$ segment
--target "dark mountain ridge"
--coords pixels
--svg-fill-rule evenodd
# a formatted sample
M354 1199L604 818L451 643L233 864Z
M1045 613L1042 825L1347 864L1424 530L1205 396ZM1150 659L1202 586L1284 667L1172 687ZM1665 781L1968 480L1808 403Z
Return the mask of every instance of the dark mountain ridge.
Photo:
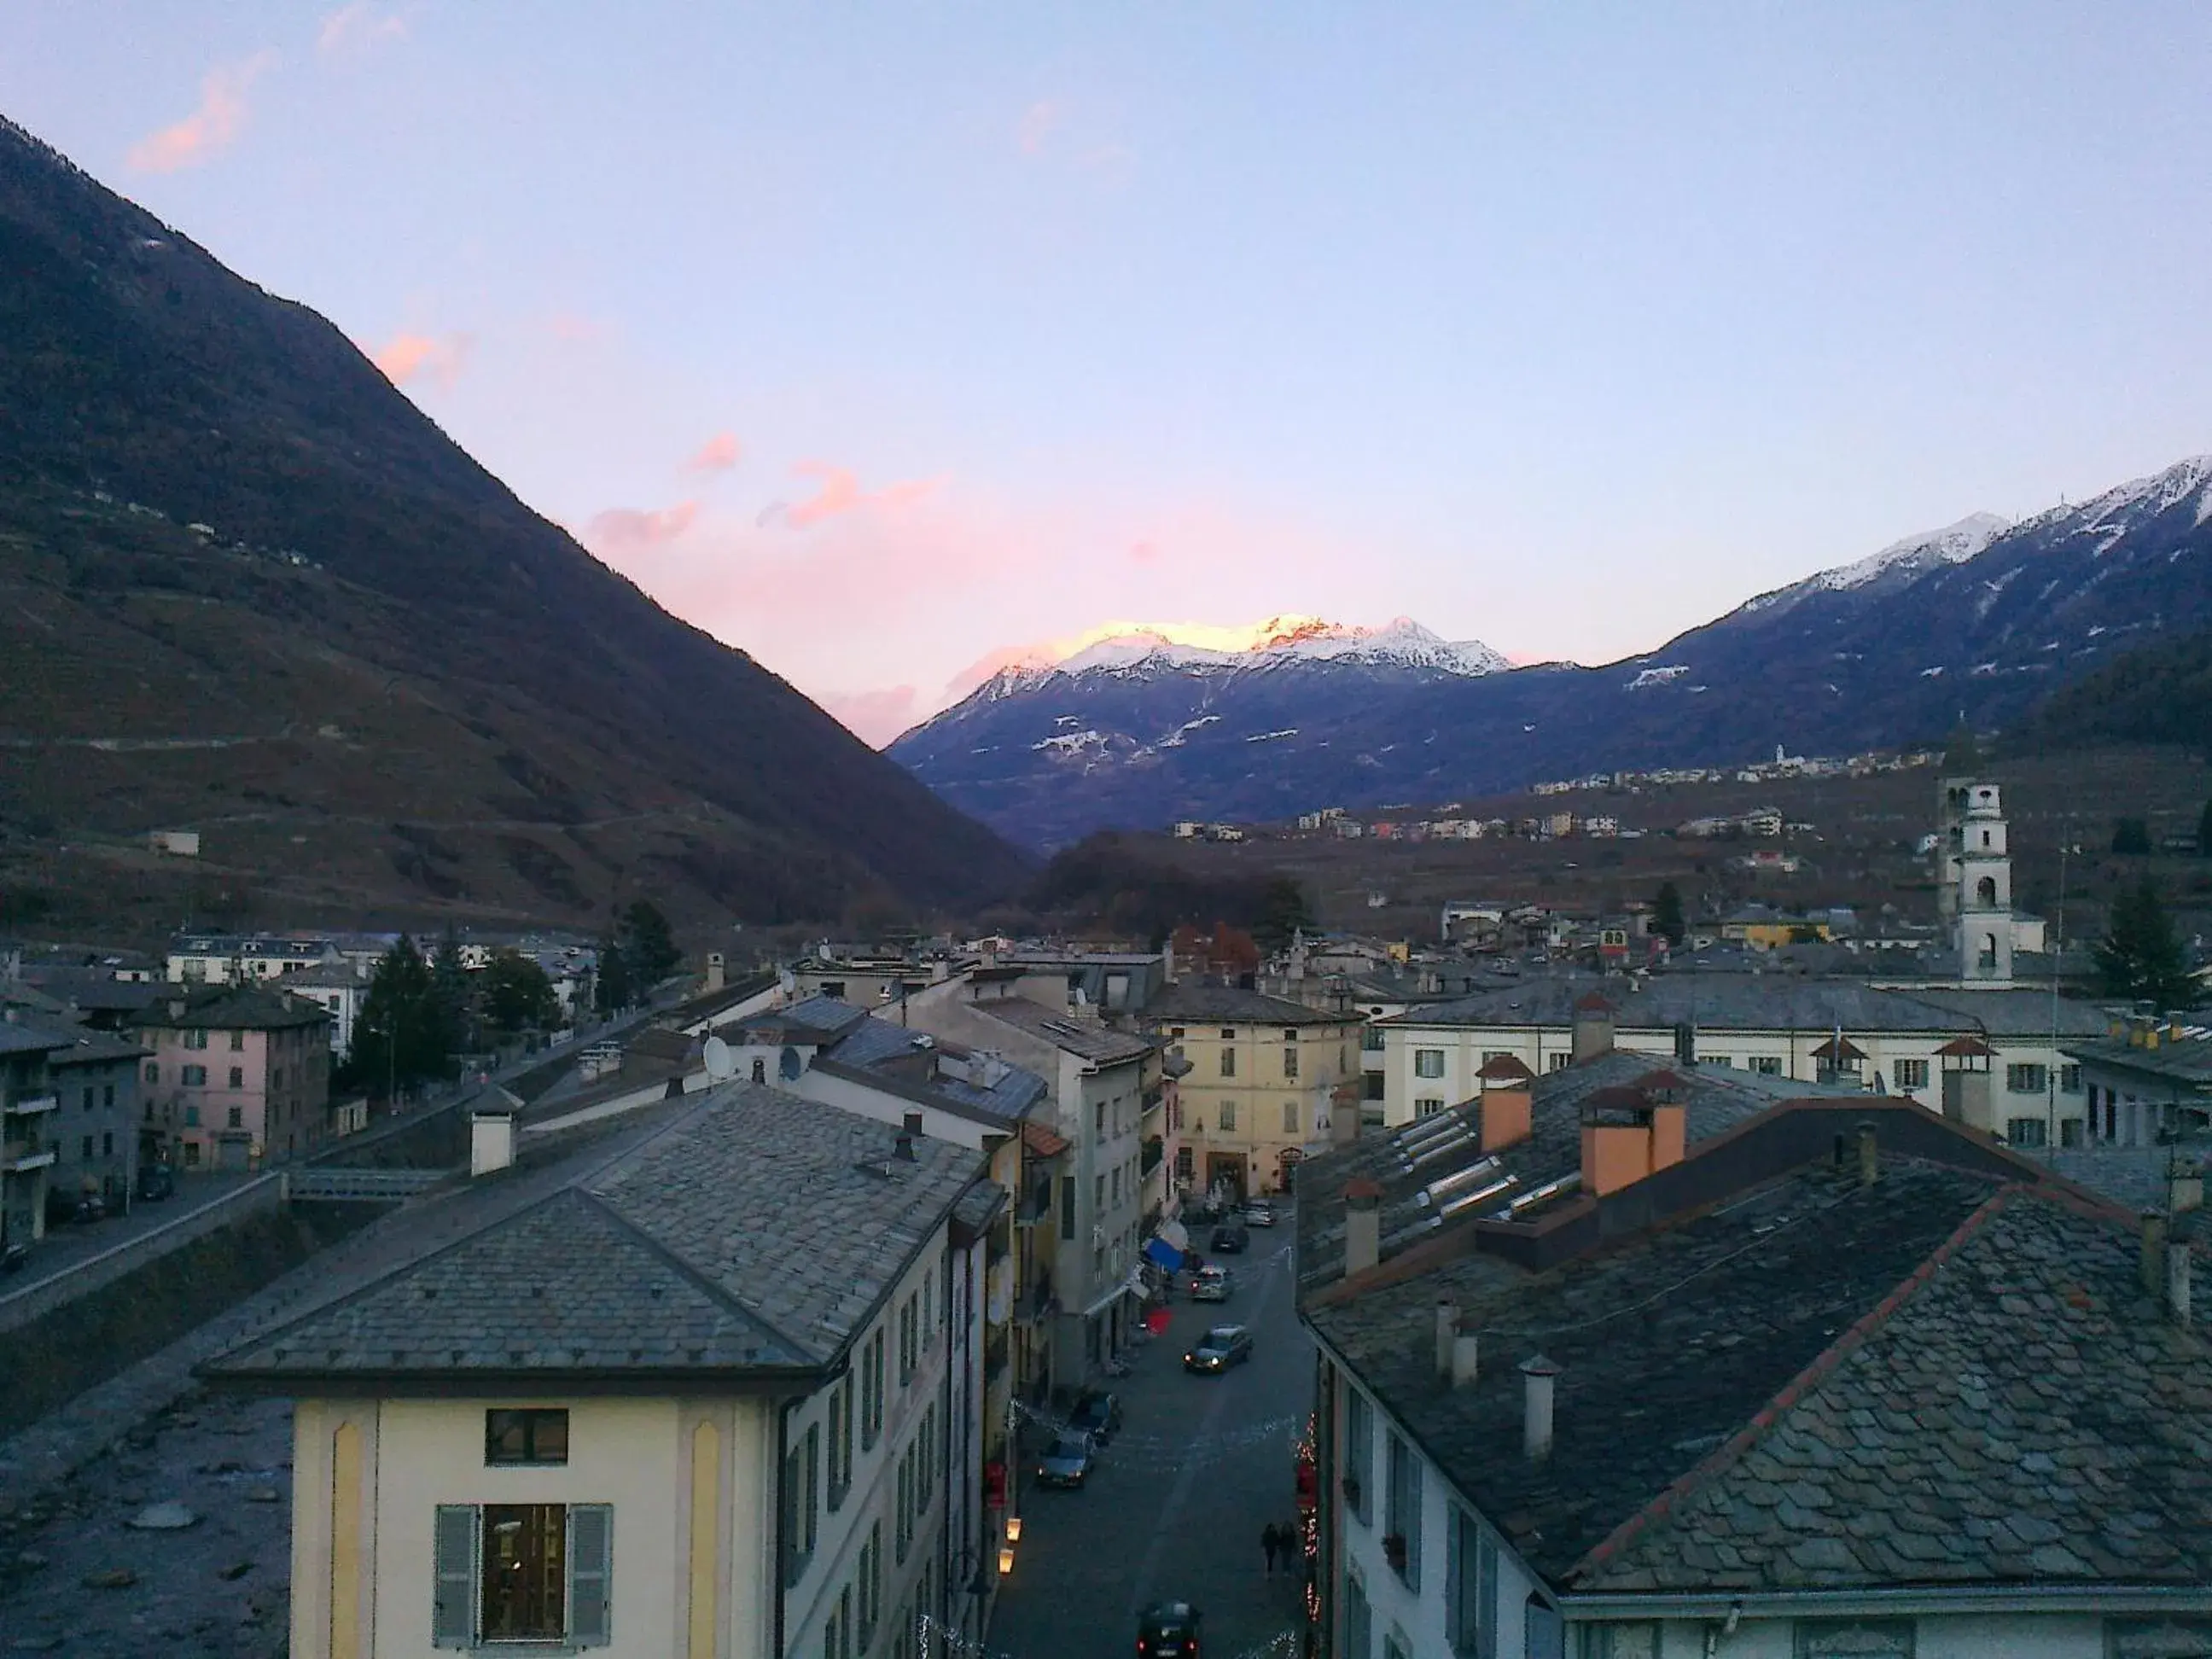
M1263 673L1200 673L1158 658L1003 678L897 740L889 750L943 794L1028 845L1060 846L1101 827L1153 828L1178 818L1273 819L1321 807L1432 803L1602 770L1738 762L1773 753L1834 754L1938 739L1962 716L1980 728L2015 725L2057 687L2164 635L2212 626L2212 458L2201 458L2011 526L1983 516L1759 598L1654 651L1600 667L1553 665L1471 677L1374 671L1358 663L1296 664Z
M1018 878L1018 855L861 743L772 672L666 613L535 514L449 440L322 317L261 290L15 126L0 121L0 575L25 598L9 622L0 737L23 758L0 799L21 854L30 822L118 834L218 815L204 780L149 761L137 779L84 774L83 744L254 740L262 794L320 859L330 842L331 891L389 906L419 899L574 917L624 881L754 921L833 915L858 896L890 891L925 905L983 900ZM245 832L234 839L249 866L264 857ZM422 863L426 833L451 856Z

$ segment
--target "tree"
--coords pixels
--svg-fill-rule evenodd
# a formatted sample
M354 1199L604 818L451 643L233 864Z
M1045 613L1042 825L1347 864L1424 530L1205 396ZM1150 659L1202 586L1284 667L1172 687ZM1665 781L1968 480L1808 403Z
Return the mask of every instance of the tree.
M623 914L618 927L619 943L632 983L641 994L672 974L682 962L681 953L675 946L666 917L651 901L641 898L632 902Z
M631 979L626 957L617 939L611 932L603 938L599 949L594 993L595 1007L603 1014L614 1014L629 1006L633 998Z
M349 1070L357 1084L385 1090L387 1097L429 1079L450 1074L453 1030L439 1002L432 971L410 936L403 935L380 962L356 1022Z
M431 1006L435 1018L442 1022L451 1048L457 1052L475 1048L474 993L456 932L448 925L431 959Z
M2200 856L2212 857L2212 800L2208 800L2200 817L2197 834L2197 851Z
M1962 776L1979 772L1984 765L1978 743L1971 726L1966 720L1962 711L1960 719L1945 741L1943 769L1948 775Z
M2096 960L2106 994L2151 1004L2161 1011L2188 1007L2195 1002L2198 988L2187 967L2183 950L2154 884L2147 878L2114 900L2106 937L2096 948Z
M1674 947L1681 945L1687 933L1682 900L1679 890L1672 881L1662 884L1656 895L1652 911L1652 927Z
M485 1017L501 1031L511 1034L526 1029L544 1030L559 1024L561 1014L559 1000L550 978L537 962L510 948L496 951L481 974L479 993Z
M1318 925L1309 906L1303 887L1293 878L1284 877L1269 881L1262 896L1261 916L1252 933L1260 944L1271 951L1285 947L1299 931L1314 932Z
M2116 854L2148 854L2153 849L2147 820L2140 817L2123 817L2116 820L2111 850Z

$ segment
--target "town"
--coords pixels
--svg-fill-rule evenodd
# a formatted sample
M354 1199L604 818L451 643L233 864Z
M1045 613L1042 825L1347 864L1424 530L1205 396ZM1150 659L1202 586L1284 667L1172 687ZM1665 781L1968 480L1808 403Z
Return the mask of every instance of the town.
M2154 1400L2175 1443L2197 1434L2188 1287L2212 1105L2212 1031L2190 1017L2208 968L2144 960L2161 997L2069 982L2040 919L2016 909L2002 787L1932 767L1925 838L1942 949L1867 952L1846 921L1689 916L1674 895L1590 923L1476 899L1443 905L1428 941L1182 924L1165 939L823 940L781 961L687 963L649 902L604 937L180 933L162 954L10 945L0 983L6 1129L0 1341L11 1360L0 1503L15 1644L269 1638L301 1654L515 1642L672 1651L690 1630L734 1631L738 1650L866 1654L887 1631L930 1653L1065 1651L1067 1622L1117 1629L1140 1609L1158 1630L1286 1655L1387 1626L1404 1653L1662 1653L1718 1625L1856 1630L1975 1620L2015 1651L2118 1606L2097 1583L2133 1564L2187 1580L2193 1498L2112 1447L2093 1485L2067 1478L2075 1356L2094 1353L2102 1385ZM1864 1524L1888 1476L1805 1455L1856 1413L1893 1417L1884 1468L1954 1455L1942 1423L1887 1403L1908 1363L2016 1397L2013 1450L1948 1503ZM143 1290L182 1265L226 1281L148 1313ZM1608 1428L1658 1404L1671 1433L1627 1455ZM68 1405L115 1395L148 1420L125 1433ZM252 1455L204 1459L211 1421ZM672 1595L635 1564L672 1562Z

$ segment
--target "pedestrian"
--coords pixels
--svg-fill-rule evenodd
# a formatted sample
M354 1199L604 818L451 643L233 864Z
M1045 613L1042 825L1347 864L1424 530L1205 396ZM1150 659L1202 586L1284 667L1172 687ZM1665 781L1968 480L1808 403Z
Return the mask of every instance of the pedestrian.
M1281 1541L1279 1529L1273 1522L1265 1524L1261 1535L1261 1542L1266 1559L1266 1574L1271 1577L1274 1571Z

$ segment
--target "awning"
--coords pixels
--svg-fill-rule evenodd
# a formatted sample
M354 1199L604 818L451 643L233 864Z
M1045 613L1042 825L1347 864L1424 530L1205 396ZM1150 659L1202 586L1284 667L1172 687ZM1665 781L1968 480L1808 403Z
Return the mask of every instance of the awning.
M1187 1230L1178 1222L1168 1221L1163 1223L1143 1249L1145 1256L1158 1266L1172 1272L1180 1267L1188 1251L1188 1243Z
M1094 1317L1111 1306L1114 1302L1125 1296L1141 1297L1143 1294L1142 1285L1133 1268L1130 1276L1104 1292L1083 1311L1081 1317L1087 1319Z

